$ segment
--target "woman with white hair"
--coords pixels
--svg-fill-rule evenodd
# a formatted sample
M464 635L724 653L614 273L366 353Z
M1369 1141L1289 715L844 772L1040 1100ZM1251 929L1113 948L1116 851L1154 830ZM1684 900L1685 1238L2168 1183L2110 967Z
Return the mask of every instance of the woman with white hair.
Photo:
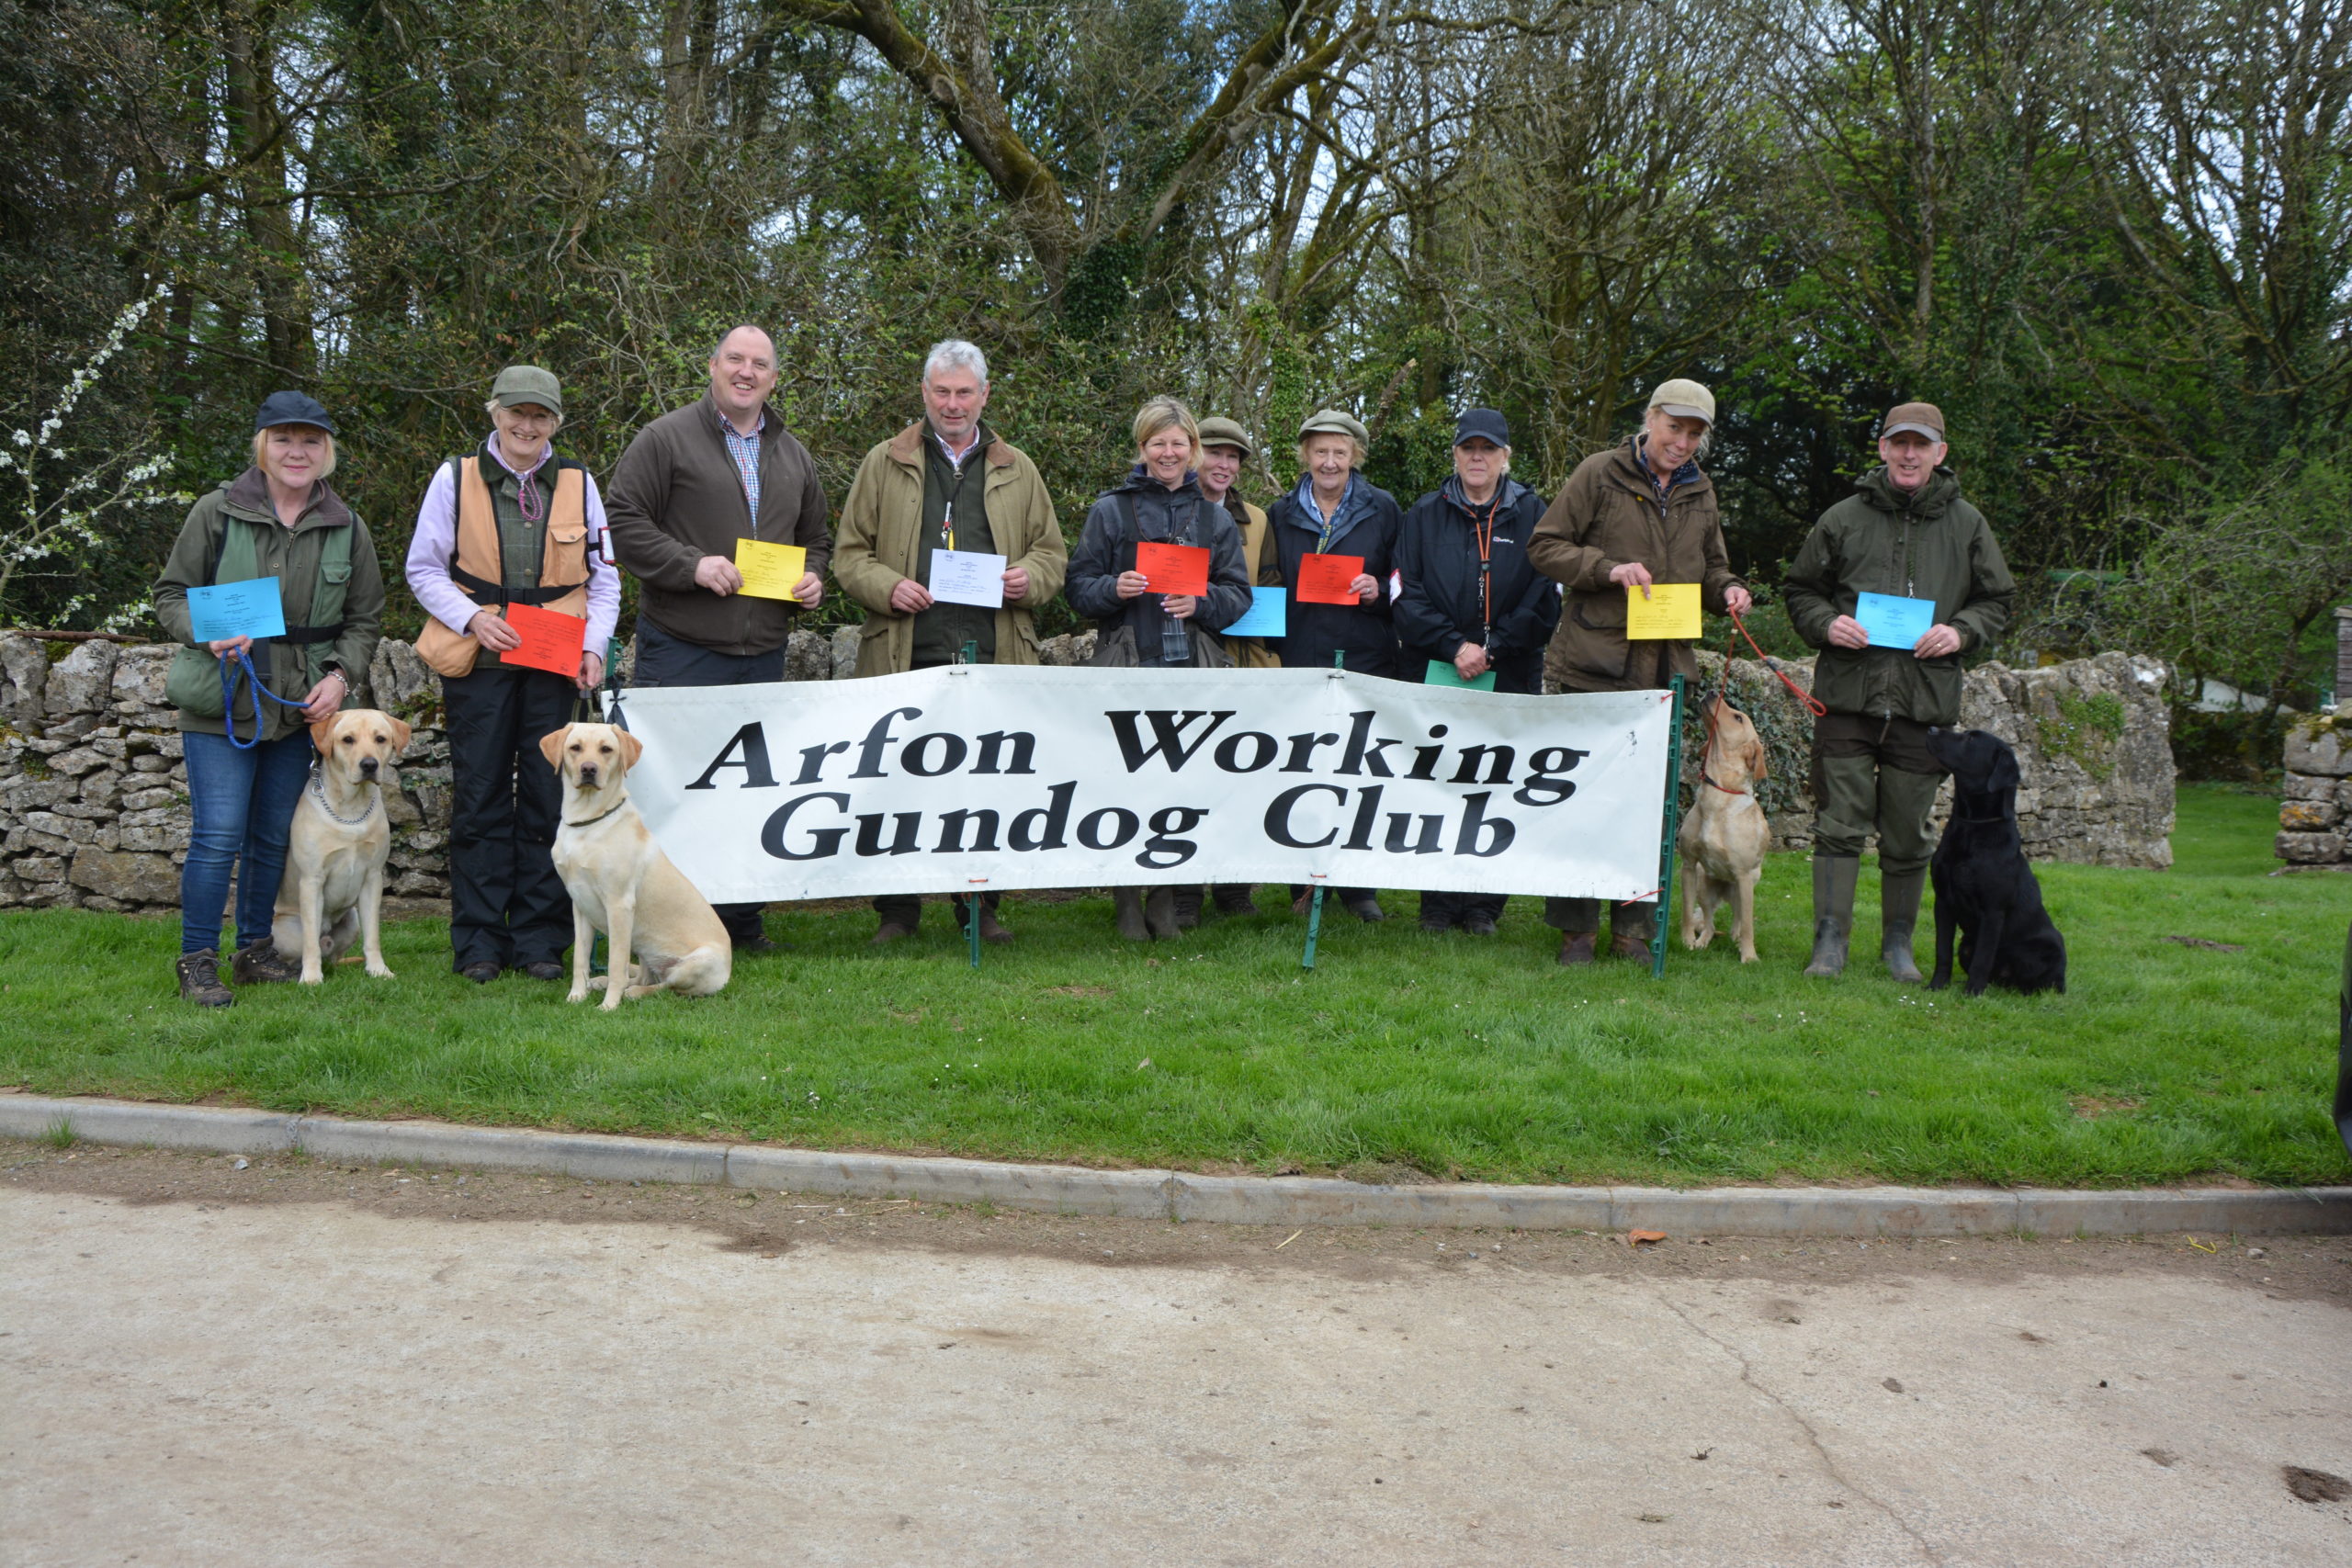
M485 408L494 429L479 450L441 464L427 490L406 560L406 581L431 618L416 643L419 655L440 675L451 755L453 798L449 841L452 967L467 979L486 984L509 968L537 979L561 980L573 931L571 901L550 859L560 810L560 784L539 750L539 739L571 721L578 697L598 686L620 604L618 576L602 547L606 519L595 480L580 462L556 455L551 443L563 423L559 378L540 367L513 366L499 373ZM581 619L584 647L576 667L563 673L506 661L523 638L504 616L514 604Z
M1187 406L1170 396L1148 400L1132 423L1137 459L1124 480L1095 501L1069 564L1068 593L1074 609L1098 623L1097 665L1149 668L1230 668L1231 660L1213 634L1241 616L1253 602L1240 532L1225 508L1209 502L1198 486L1199 426ZM1205 595L1154 592L1146 574L1136 570L1137 546L1145 541L1204 547L1211 557ZM1173 887L1114 889L1119 931L1130 940L1178 936Z

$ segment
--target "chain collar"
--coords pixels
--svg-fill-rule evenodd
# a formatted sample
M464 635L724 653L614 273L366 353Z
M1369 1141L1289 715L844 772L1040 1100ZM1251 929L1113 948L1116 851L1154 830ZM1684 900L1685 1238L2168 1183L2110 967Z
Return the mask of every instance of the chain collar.
M380 784L375 793L368 795L365 808L357 817L348 818L339 815L329 802L324 790L322 772L315 763L311 771L310 790L322 811L334 821L345 826L356 826L368 821L376 809L380 793Z

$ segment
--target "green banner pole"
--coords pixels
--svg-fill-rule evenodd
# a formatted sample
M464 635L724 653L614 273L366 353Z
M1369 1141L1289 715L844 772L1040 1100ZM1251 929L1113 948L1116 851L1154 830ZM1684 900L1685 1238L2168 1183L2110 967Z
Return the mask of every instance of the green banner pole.
M1318 882L1313 886L1309 905L1307 927L1301 968L1310 971L1315 968L1317 948L1326 890L1325 886ZM1343 649L1334 650L1333 666L1344 670L1345 654Z
M1659 889L1651 949L1654 979L1663 977L1672 906L1674 874L1679 815L1679 780L1686 678L1678 673L1670 681L1672 711L1663 814L1664 828L1660 853Z

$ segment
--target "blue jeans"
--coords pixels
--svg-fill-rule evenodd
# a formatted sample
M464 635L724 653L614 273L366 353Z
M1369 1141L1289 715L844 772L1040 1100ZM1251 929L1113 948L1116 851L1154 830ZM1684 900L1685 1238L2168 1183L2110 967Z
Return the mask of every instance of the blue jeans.
M235 919L239 946L267 939L288 850L292 815L306 784L314 750L307 731L297 733L245 750L236 749L225 736L184 731L183 739L192 812L191 839L182 874L183 953L220 949L221 918L232 869L241 863Z

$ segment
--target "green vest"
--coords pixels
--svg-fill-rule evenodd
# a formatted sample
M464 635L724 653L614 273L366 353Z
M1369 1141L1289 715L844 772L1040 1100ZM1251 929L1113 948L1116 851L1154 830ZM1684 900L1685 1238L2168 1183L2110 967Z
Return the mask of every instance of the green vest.
M289 604L285 635L255 643L249 653L260 681L277 695L300 702L324 676L326 664L343 627L344 607L351 570L352 527L337 526L322 540L306 623L295 625ZM167 701L193 716L209 718L224 717L220 660L201 648L181 648L165 678ZM252 580L261 575L258 530L282 528L277 522L259 523L225 513L208 549L212 564L205 578L207 585ZM232 665L236 710L249 716L254 704L241 667Z

